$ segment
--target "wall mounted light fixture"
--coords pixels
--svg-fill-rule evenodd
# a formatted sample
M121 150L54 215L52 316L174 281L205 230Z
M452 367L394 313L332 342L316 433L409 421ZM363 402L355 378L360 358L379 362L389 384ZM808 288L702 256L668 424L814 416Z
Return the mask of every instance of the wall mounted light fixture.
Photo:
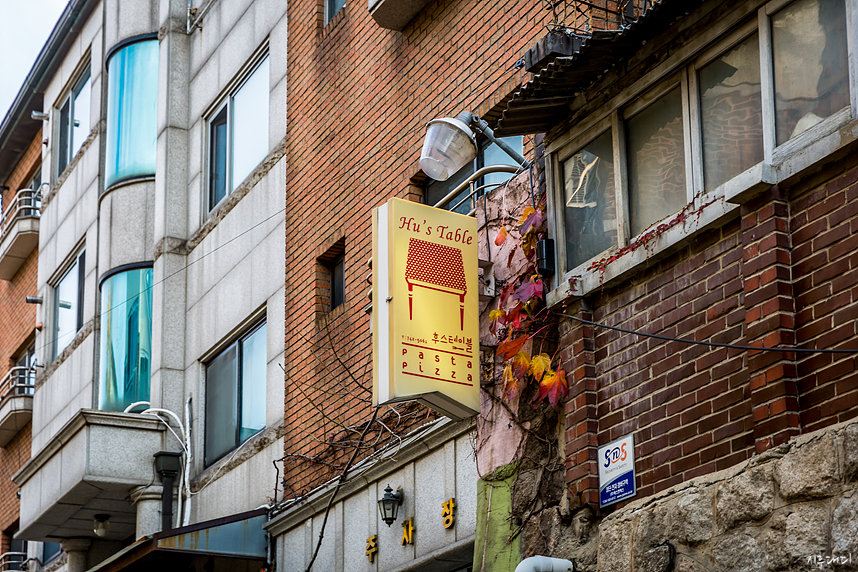
M383 521L389 526L397 519L399 507L402 503L404 495L400 486L395 493L389 484L385 489L385 493L382 498L378 501L379 510Z
M109 520L110 516L109 514L100 513L94 515L94 519L93 530L95 534L99 537L105 537L109 531L110 524Z

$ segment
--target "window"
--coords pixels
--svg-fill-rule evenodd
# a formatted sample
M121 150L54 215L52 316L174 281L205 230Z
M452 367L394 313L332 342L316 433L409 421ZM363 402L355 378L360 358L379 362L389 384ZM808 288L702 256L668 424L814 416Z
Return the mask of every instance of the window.
M674 216L689 203L703 204L718 196L707 194L731 186L738 193L755 181L752 171L765 161L776 164L789 158L814 139L836 130L854 117L850 105L850 64L848 60L846 0L776 0L761 8L756 19L739 26L712 45L704 48L670 75L649 86L644 79L635 88L636 98L621 102L597 119L581 122L551 154L557 228L563 229L561 264L566 274L611 250L629 245L637 236Z
M799 0L771 15L771 26L776 143L780 145L814 126L849 104L846 10L843 0Z
M445 181L435 181L430 179L426 188L426 204L435 205L482 167L497 165L507 165L519 168L518 164L495 144L483 139L480 143L480 149L473 165L467 165L451 176ZM473 207L472 201L466 201L459 205L468 195L470 191L466 188L442 208L464 214L468 214ZM492 185L482 190L488 191L512 178L513 174L503 173L493 173L482 178L476 182L475 187L480 187L484 185ZM515 150L523 155L523 138L519 136L501 138ZM476 196L480 196L484 192L479 192Z
M264 428L265 424L267 366L267 325L263 323L231 344L209 362L206 369L205 442L205 462L208 466Z
M62 552L62 548L60 543L50 542L44 542L42 549L42 563L45 564L50 561L57 557Z
M335 259L329 269L330 275L330 306L332 310L343 304L345 300L344 260L342 255Z
M157 39L151 39L128 44L109 55L108 65L105 169L105 188L126 179L155 175L157 135L158 67L159 47Z
M331 20L341 9L345 7L345 0L325 0L325 24L331 21Z
M131 403L149 400L151 361L152 313L152 268L139 268L115 274L105 279L101 288L101 343L99 399L99 410L124 411Z
M74 257L72 265L59 280L54 288L54 328L53 359L72 342L77 332L83 325L83 309L85 265L85 251Z
M63 172L80 149L90 132L90 105L91 93L90 70L88 66L75 83L71 91L65 98L59 110L59 119L58 132L56 136L58 142L57 153L57 177Z
M208 210L212 209L226 196L237 188L268 154L269 96L269 59L267 55L217 110L208 123L209 154L209 175Z

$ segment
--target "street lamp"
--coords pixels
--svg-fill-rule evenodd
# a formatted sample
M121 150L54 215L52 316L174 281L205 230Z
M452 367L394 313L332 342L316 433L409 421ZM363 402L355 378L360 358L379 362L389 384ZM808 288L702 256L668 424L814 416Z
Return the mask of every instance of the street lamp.
M530 164L525 158L500 139L496 137L487 122L467 111L463 111L457 118L443 118L429 121L419 163L422 170L431 178L440 181L447 180L450 176L475 159L478 150L474 130L478 131L500 148L524 168L529 168Z

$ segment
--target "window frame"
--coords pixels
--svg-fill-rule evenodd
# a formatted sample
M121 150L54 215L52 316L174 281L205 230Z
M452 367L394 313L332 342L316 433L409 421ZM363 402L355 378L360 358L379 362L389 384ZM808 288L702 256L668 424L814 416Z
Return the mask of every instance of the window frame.
M87 57L87 62L74 76L63 96L59 101L59 105L55 106L56 125L54 139L57 143L55 150L55 178L59 178L72 162L79 152L83 145L83 140L80 147L72 152L74 145L74 118L75 100L83 91L86 84L90 81L90 106L92 89L91 80L91 63ZM68 104L68 125L63 129L62 111ZM86 112L91 122L91 108ZM65 138L65 145L63 145L63 134Z
M269 63L268 92L269 102L268 117L266 123L266 132L270 124L270 98L271 94L270 75L270 55L267 43L254 54L225 90L223 94L204 116L205 141L204 152L204 163L205 185L203 203L203 214L204 218L225 201L237 188L241 181L234 187L233 183L234 169L234 143L235 131L234 127L235 107L234 99L251 77L262 65L267 59ZM212 159L213 142L212 131L213 122L225 108L227 112L226 120L225 189L224 196L218 200L213 202ZM261 164L270 152L270 148L257 164Z
M76 268L78 273L77 282L77 310L75 318L75 328L74 333L75 337L83 326L83 305L85 298L85 283L86 271L85 267L86 257L86 248L79 248L69 258L58 278L51 282L51 314L52 318L51 337L51 361L56 360L63 350L73 342L74 336L60 348L59 331L59 293L60 285L70 274Z
M649 226L637 235L631 236L629 222L629 186L625 122L679 84L681 88L687 198L696 210L717 199L734 197L760 183L777 166L793 158L809 146L858 118L858 65L854 34L858 29L858 0L844 0L847 18L847 62L850 105L779 146L775 146L772 56L770 19L772 14L798 0L773 0L752 9L736 10L691 40L667 59L570 129L560 133L546 145L549 222L549 232L556 236L557 269L554 286L565 290L571 277L584 275L593 262L616 253L659 224L669 221L681 211L670 214ZM763 145L763 161L710 190L704 188L702 120L697 72L755 33L759 41ZM563 162L609 130L612 131L618 231L618 244L602 252L574 268L567 268L564 202ZM738 205L728 204L723 209L728 211ZM685 233L689 236L697 229L691 229ZM557 299L563 299L566 295L560 292Z
M329 263L328 270L330 282L330 296L329 311L333 312L337 308L344 305L346 301L345 282L345 252L338 255ZM337 266L341 267L339 279L337 275ZM339 293L339 302L337 300Z
M324 5L324 24L326 27L340 11L345 10L347 4L347 0L343 2L343 5L338 9L334 11L332 7L336 0L325 0Z
M266 390L265 403L267 409L267 357L267 318L264 314L261 319L254 320L250 326L241 330L239 334L230 338L228 342L219 346L202 360L203 364L203 382L205 386L205 402L203 403L204 423L202 435L203 447L203 460L205 468L211 466L235 451L254 436L265 430L268 419L263 427L241 440L242 418L242 387L244 383L242 370L243 360L243 343L263 328L266 328L266 335L264 339L265 357L264 369L266 370L266 378L265 382ZM236 412L235 440L234 445L215 458L209 458L208 428L210 422L208 413L209 393L208 369L219 358L234 348L236 348L237 361L235 370L237 376L235 380L237 387L235 406Z

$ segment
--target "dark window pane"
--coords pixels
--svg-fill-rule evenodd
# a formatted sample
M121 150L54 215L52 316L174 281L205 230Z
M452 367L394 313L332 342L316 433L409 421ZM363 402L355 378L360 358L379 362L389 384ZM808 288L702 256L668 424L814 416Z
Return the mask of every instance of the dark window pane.
M481 166L506 165L518 168L520 165L496 144L492 143L481 149ZM480 184L499 184L505 182L514 176L512 173L495 173L484 176ZM520 154L523 154L523 137L519 136L503 137L502 140ZM489 188L485 191L490 191L493 189Z
M265 323L241 342L242 357L241 378L241 427L239 439L242 442L265 427L267 363L267 328Z
M344 259L341 257L336 260L331 270L331 309L333 309L344 303Z
M761 96L758 35L754 34L698 71L702 128L705 189L710 191L763 160Z
M69 156L70 134L69 130L71 107L71 100L69 97L65 102L60 111L59 117L58 136L59 137L57 159L57 176L63 173L69 162Z
M209 209L213 208L226 196L227 180L227 152L228 148L227 133L227 108L226 105L210 123L210 188Z
M62 549L60 543L48 542L43 543L43 563L46 563L54 558L59 555Z
M238 345L234 344L219 356L207 367L206 384L205 452L206 464L210 464L232 449L237 445L238 383Z
M801 0L788 6L771 17L775 104L776 141L779 145L796 136L849 105L846 14L843 0Z
M69 159L73 158L77 153L88 136L90 131L90 120L91 90L90 73L88 69L84 75L80 78L73 94L73 122L71 130L71 150L69 154Z
M612 134L608 131L586 146L563 163L567 266L570 270L617 244L616 195L615 197L612 145Z
M687 203L681 96L680 88L677 87L641 112L627 121L628 152L629 208L631 235L637 235L651 225L678 211Z

